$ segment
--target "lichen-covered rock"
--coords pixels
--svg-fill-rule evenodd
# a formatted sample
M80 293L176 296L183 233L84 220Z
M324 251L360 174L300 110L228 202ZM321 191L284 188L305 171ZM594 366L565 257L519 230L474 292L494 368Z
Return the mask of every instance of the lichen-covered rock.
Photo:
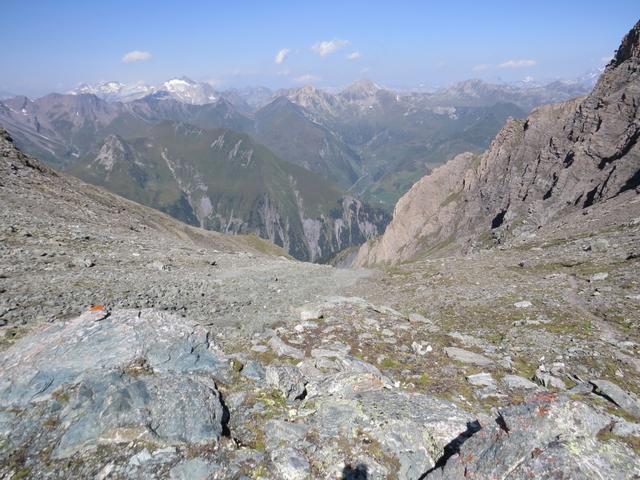
M283 480L302 480L310 478L310 465L306 457L294 448L289 447L275 450L271 453L271 459L277 474L277 478L281 478Z
M193 459L187 460L173 467L170 471L170 480L205 480L211 477L217 470L216 466L200 458L195 458Z
M304 352L297 348L287 344L278 337L274 336L269 340L268 344L275 353L280 356L285 356L301 360L304 359Z
M495 421L481 425L481 429L469 437L457 450L443 459L443 466L432 471L427 475L426 479L457 479L470 477L479 479L506 478L512 480L536 478L543 479L567 478L578 479L603 478L622 480L640 475L640 469L630 448L613 440L604 445L597 440L598 433L609 424L611 418L582 403L563 396L547 393L537 393L521 405L500 409Z
M523 377L516 375L506 375L502 378L502 382L508 389L526 389L526 390L539 388L537 384Z
M58 416L63 432L57 447L53 453L56 458L68 457L80 449L108 443L125 443L136 440L166 445L197 444L215 443L221 436L226 418L219 394L210 380L185 375L173 374L144 375L137 377L112 373L96 378L90 376L72 388L59 390L57 395L69 395L68 404L63 407Z
M288 365L269 365L266 369L266 384L279 390L289 402L301 398L305 393L305 386L306 382L300 370L294 366Z

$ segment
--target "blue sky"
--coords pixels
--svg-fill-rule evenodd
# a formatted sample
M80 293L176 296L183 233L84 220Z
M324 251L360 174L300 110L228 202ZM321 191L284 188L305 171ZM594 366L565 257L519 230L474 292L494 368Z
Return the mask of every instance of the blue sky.
M393 87L438 86L470 78L511 81L530 76L537 79L573 78L602 65L640 16L639 0L563 1L373 1L170 1L3 0L0 39L3 53L0 90L34 95L54 91L66 91L81 82L108 80L155 83L180 75L212 82L221 86L265 85L271 87L286 87L305 83L337 87L365 77ZM275 62L278 52L286 49L279 62ZM138 61L123 62L129 52L135 52L127 58Z

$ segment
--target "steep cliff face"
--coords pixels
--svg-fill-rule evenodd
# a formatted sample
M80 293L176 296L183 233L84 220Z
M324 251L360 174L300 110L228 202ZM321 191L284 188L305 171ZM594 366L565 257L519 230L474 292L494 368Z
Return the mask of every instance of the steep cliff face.
M314 218L306 218L304 206L300 206L299 213L309 254L309 260L323 263L330 260L341 251L352 246L360 244L382 233L389 220L388 214L380 209L375 209L350 196L344 196L339 199L336 206L328 215L324 214Z
M637 142L640 132L640 55L638 22L628 34L590 95L570 101L538 108L524 121L510 119L492 143L488 151L478 158L465 153L421 180L398 202L391 222L383 237L361 247L356 261L357 265L394 262L410 259L422 252L431 252L450 247L465 249L482 242L503 241L513 235L532 233L539 227L570 212L602 202L621 194L631 195L640 183L640 148Z

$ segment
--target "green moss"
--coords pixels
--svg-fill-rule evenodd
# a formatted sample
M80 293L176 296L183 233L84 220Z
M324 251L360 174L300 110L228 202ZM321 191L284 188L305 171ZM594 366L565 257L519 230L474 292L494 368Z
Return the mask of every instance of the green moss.
M13 480L19 480L28 479L30 478L31 468L26 466L21 468L20 468L14 472L14 475L10 478Z
M56 427L60 423L58 418L56 417L48 417L42 424L42 426L48 429L51 429Z
M486 340L495 345L499 345L505 340L506 336L504 332L495 330L497 331L495 331L490 333L483 336Z
M129 364L122 369L123 373L127 374L133 377L137 377L147 375L151 375L154 373L152 368L145 357L137 357Z
M250 474L251 478L255 479L266 478L268 475L268 471L267 467L263 464L258 464L255 468Z
M254 433L254 438L249 444L250 447L255 450L264 452L266 449L265 437L264 433L260 428L256 427L256 428L252 429L253 435Z
M381 363L381 367L385 369L397 369L402 367L402 364L398 361L392 358L388 357L386 357Z
M267 389L259 392L256 398L261 401L266 405L266 410L262 415L266 418L272 418L287 411L288 407L286 399L278 389Z
M232 370L237 373L241 372L244 367L244 365L239 361L235 359L232 359L230 363Z
M537 367L521 357L516 357L513 361L513 366L518 375L528 379L532 379L537 369Z
M5 330L5 334L0 340L0 350L2 350L13 344L23 337L28 333L29 329L23 326L12 326Z
M606 429L604 429L598 433L597 438L601 441L605 442L609 442L613 441L623 443L630 447L636 454L640 455L640 438L636 437L624 437L618 436L614 434Z
M25 447L24 448L11 452L1 466L13 472L13 476L9 477L13 480L21 480L30 478L31 467L27 465L28 453Z
M428 386L432 383L432 379L427 373L423 373L419 376L411 381L416 385L416 387L424 388Z
M70 399L69 393L63 388L59 388L52 393L52 397L56 400L61 404L63 405L68 403Z
M275 362L290 364L294 365L299 361L287 356L279 356L271 350L267 350L266 352L252 352L255 358L261 363L265 365L268 365Z

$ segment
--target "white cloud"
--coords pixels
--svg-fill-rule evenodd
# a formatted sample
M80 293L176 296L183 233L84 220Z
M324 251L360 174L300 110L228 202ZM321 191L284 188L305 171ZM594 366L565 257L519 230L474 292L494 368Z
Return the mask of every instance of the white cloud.
M304 74L294 78L294 82L301 83L312 83L317 81L321 78L311 74Z
M361 55L359 51L355 51L349 54L348 54L346 58L351 61L360 59L361 57Z
M488 69L492 66L489 64L478 64L473 67L472 70L476 72L481 71L483 71Z
M601 59L600 59L602 64L608 64L613 58L612 54L611 56L601 57Z
M509 60L502 63L497 66L500 68L519 68L535 66L538 63L534 60L530 59L520 59L516 60Z
M276 55L274 60L276 64L282 64L291 51L289 48L284 48L280 50L279 50Z
M334 40L318 42L311 47L311 49L322 57L324 57L341 49L349 45L351 41L340 39L334 39Z
M145 51L134 50L125 54L122 58L122 63L131 63L150 60L152 57L152 53Z

